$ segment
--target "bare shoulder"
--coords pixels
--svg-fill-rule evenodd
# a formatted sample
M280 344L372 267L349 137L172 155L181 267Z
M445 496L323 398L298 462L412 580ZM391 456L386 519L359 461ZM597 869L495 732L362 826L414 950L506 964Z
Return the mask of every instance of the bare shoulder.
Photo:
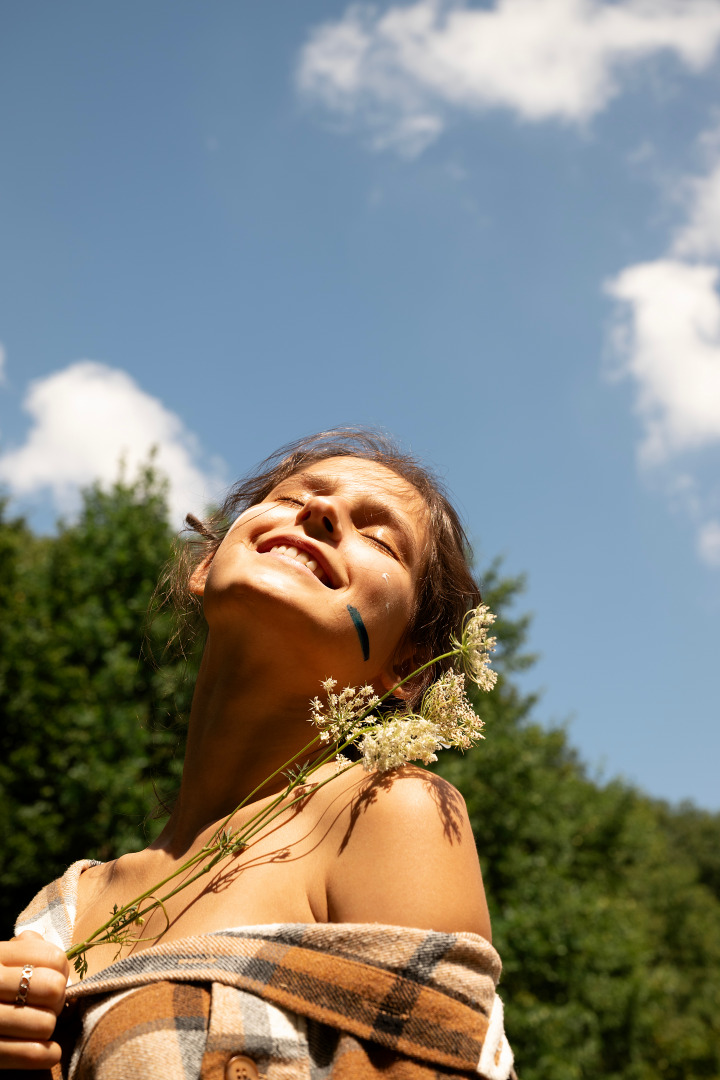
M77 884L77 894L76 907L78 919L88 905L92 903L112 879L116 860L106 861L87 866L79 876Z
M490 937L490 928L478 858L464 800L456 788L441 778L417 767L406 766L384 774L366 774L358 767L338 778L339 787L335 793L336 814L328 841L328 910L333 921L374 921L454 932L467 931Z
M457 789L442 778L424 769L409 764L384 773L364 771L359 764L335 777L333 768L317 772L314 780L321 782L306 806L312 816L330 821L334 832L341 831L347 834L341 847L372 838L374 833L381 832L387 840L387 830L399 831L409 824L418 840L425 832L448 843L460 842L471 833L465 801Z
M345 778L352 824L370 833L380 829L384 834L389 827L400 829L407 824L411 824L415 835L426 830L449 843L460 842L470 828L465 801L458 790L442 778L426 770L409 765L384 773L365 773L359 767L350 771Z

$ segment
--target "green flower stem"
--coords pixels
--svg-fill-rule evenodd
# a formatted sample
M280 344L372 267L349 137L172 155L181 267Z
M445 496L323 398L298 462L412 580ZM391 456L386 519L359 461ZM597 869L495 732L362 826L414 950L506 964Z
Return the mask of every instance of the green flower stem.
M308 797L306 792L301 794L273 814L272 812L294 787L298 786L299 778L295 778L273 803L256 814L243 828L233 835L220 847L207 845L170 875L114 913L112 918L100 927L85 941L74 946L66 953L68 959L73 959L94 946L111 941L115 943L122 931L158 908L162 906L171 898L208 872L223 859L236 854L235 848L240 844L247 847L247 841L260 832L265 825L285 810ZM141 902L155 895L163 885L167 884L180 874L198 864L206 856L211 856L199 871L145 908L140 910ZM328 761L335 754L334 749L307 771L308 776ZM350 765L315 785L313 790L317 790L351 767ZM149 937L134 938L133 943L142 940L154 940L160 934ZM106 929L111 932L96 940Z
M120 932L139 917L143 917L160 902L155 903L142 911L138 910L140 904L158 891L176 877L191 869L205 858L219 853L224 854L223 848L236 846L243 839L236 833L231 838L219 840L233 816L259 791L320 740L317 735L291 759L278 768L240 802L218 828L209 843L169 875L114 913L111 918L90 935L85 941L74 946L66 953L71 960L94 945L102 944L109 940L106 934L101 940L95 940L106 931ZM244 830L258 818L264 818L281 803L299 782L301 777L295 777L287 786L268 806L258 811L245 823ZM216 864L217 860L209 862L200 872L184 882L180 888L184 888ZM176 889L162 899L167 900L180 889ZM307 776L322 763L318 763L307 772ZM227 854L235 853L229 850Z
M380 703L388 697L392 695L397 689L426 670L442 660L461 655L463 651L462 647L458 647L445 653L435 657L423 664L399 682L390 690L380 698Z
M334 749L322 757L309 768L293 778L284 790L267 806L257 811L241 829L220 840L215 839L227 825L234 815L264 784L259 786L234 809L216 832L213 839L172 873L119 909L86 940L71 947L66 954L69 959L74 959L93 946L117 940L118 935L138 919L144 917L202 876L224 858L234 855L238 846L243 845L288 806L280 807L290 792L295 789L305 776L309 776L334 756ZM157 894L163 886L207 859L199 871L158 900L140 911L141 902ZM297 759L297 755L267 778L267 783ZM318 742L320 736L316 736L300 751L301 755ZM288 805L292 806L308 796L303 793Z
M71 947L66 954L68 959L72 959L84 952L88 948L112 940L111 936L107 935L100 940L94 940L106 931L112 932L111 927L120 932L135 920L138 916L142 917L148 910L152 910L155 905L143 912L138 912L139 905L180 874L190 869L205 857L213 852L208 847L204 847L175 871L127 904L113 913L111 917L83 942Z
M313 745L319 741L319 736L315 736L291 759L280 766L250 792L234 809L219 827L214 835L213 840L219 836L225 829L236 813L251 800L260 791L270 783L275 777L284 773L292 764L297 759L310 750ZM292 788L293 781L282 794L281 799Z

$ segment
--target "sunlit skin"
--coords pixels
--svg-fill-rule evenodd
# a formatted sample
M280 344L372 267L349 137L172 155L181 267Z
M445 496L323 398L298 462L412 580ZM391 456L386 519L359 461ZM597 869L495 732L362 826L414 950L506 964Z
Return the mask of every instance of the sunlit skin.
M86 871L81 877L74 941L81 941L106 919L114 903L125 904L197 852L241 800L312 737L308 703L329 675L341 686L371 683L380 694L397 684L399 668L416 655L413 645L403 641L412 616L428 540L426 508L415 488L390 470L361 458L338 457L314 463L276 487L264 502L249 509L236 520L213 559L196 570L189 587L202 599L208 634L192 705L180 796L162 834L148 849ZM383 777L365 774L359 764L271 822L247 850L173 898L168 905L170 926L155 912L138 933L166 941L235 926L285 922L376 922L490 936L490 926L474 841L462 799L452 786L410 765ZM0 1068L47 1068L60 1057L51 1035L69 971L64 954L29 931L0 946ZM36 963L27 1008L13 1007L22 966ZM108 944L88 951L89 975L113 962L118 947ZM234 817L237 827L284 786L282 779ZM295 546L315 561L324 580L293 557L270 549ZM370 644L366 661L348 605L360 613ZM123 949L123 954L153 946L150 939ZM320 779L335 767L327 766L312 778Z

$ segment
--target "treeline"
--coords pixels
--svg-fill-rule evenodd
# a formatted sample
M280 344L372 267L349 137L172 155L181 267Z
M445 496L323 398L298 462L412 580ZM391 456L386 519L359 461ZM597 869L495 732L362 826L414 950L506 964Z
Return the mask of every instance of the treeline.
M593 783L563 731L543 729L531 719L535 701L519 691L513 674L533 661L525 653L527 620L511 615L522 581L504 578L496 565L484 573L486 598L497 614L499 687L477 704L486 722L486 741L466 757L447 755L439 770L460 788L468 801L493 919L494 940L504 960L502 993L521 1080L634 1080L720 1078L720 817L686 804L673 808L619 782ZM146 612L160 571L171 550L163 486L149 467L135 482L120 480L111 491L88 490L79 520L41 538L3 507L0 521L0 934L9 936L15 915L39 888L83 855L107 859L144 845L161 827L162 805L179 785L183 717L187 711L195 661L164 656L162 646L171 629L165 614L146 627Z

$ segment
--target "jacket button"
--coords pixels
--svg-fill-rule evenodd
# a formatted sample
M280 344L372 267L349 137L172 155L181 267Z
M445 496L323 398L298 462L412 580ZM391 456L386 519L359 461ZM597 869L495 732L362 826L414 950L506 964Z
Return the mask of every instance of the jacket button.
M225 1080L258 1080L259 1074L256 1064L252 1059L242 1055L234 1055L228 1061L225 1068Z

